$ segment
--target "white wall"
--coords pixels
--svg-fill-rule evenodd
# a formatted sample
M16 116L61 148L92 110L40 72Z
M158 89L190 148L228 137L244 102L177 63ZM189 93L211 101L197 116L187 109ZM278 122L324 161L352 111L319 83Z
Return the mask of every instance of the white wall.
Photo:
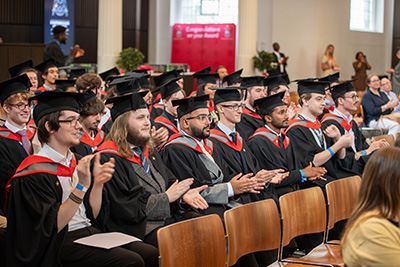
M385 0L385 18L383 34L376 33L356 32L349 30L350 0L259 0L259 4L270 7L267 11L259 9L258 48L262 49L263 44L268 43L267 51L272 51L272 42L278 42L281 47L281 51L289 57L287 70L291 80L310 77L319 77L323 74L320 67L323 54L327 45L332 43L335 47L335 54L337 63L341 68L340 79L350 79L354 72L352 65L357 51L363 51L372 67L371 73L384 74L386 69L390 67L391 62L393 11L393 0ZM272 18L266 15L272 14Z

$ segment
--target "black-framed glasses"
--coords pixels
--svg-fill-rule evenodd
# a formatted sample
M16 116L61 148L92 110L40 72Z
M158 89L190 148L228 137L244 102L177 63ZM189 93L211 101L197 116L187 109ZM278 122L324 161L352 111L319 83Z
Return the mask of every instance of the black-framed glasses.
M233 111L239 111L237 110L242 109L246 106L245 105L243 102L242 104L228 105L220 105L223 107L227 107L232 108Z
M76 127L79 121L80 125L82 122L82 118L79 117L79 118L67 120L58 120L59 123L68 123L71 125L69 126Z
M344 98L352 98L350 99L355 100L359 99L359 96L356 94L354 94L354 95L346 97Z
M17 104L10 104L10 106L14 106L18 109L20 110L24 110L27 106L29 110L31 107L32 107L30 103L27 104L23 103L19 103Z
M192 117L186 118L187 120L196 119L200 119L198 120L202 123L205 122L206 118L208 121L209 122L211 122L213 117L212 116L211 114L205 115L207 114L202 114Z

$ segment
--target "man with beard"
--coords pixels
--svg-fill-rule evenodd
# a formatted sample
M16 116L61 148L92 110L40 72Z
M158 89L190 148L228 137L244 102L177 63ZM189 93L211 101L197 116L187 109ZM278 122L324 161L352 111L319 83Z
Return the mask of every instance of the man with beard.
M51 58L34 67L41 72L41 77L43 81L43 86L39 87L37 91L48 91L55 90L56 88L55 81L58 79L59 75L59 71L52 58Z
M311 181L323 188L327 182L337 179L357 175L357 173L346 168L340 164L340 159L344 158L346 154L345 148L350 146L352 141L351 135L346 134L342 136L336 126L332 125L323 130L317 117L322 114L325 104L325 89L328 82L323 82L307 80L300 80L298 83L298 92L300 97L299 102L303 109L296 120L289 121L289 126L286 132L291 141L297 159L299 163L298 168L305 168L310 165L318 167L325 167L327 171L325 177L328 181L318 180ZM327 146L326 137L334 139L334 145Z
M297 117L298 113L297 108L295 103L291 102L290 101L290 94L288 84L286 81L287 79L287 75L280 75L276 76L272 76L268 77L264 80L264 86L266 86L267 94L268 96L280 93L280 92L284 92L284 94L282 100L288 107L287 113L288 111L289 120L295 119Z
M54 39L48 43L44 50L43 59L45 61L51 58L54 58L56 66L59 67L70 65L74 59L78 57L83 56L85 51L77 44L72 48L69 56L65 56L61 48L61 44L65 44L68 37L66 33L66 28L62 26L57 26L53 28L53 35Z
M352 112L356 111L360 101L356 91L352 84L354 80L350 80L340 84L333 86L331 90L333 99L334 99L336 108L332 113L325 114L321 121L323 130L331 125L335 125L340 131L341 135L348 134L352 136L351 146L346 148L346 157L342 160L342 164L348 168L353 170L361 174L367 161L372 153L381 147L390 145L384 139L373 142L369 145L356 123L353 119ZM328 145L332 143L332 139L327 140Z
M258 113L263 119L265 123L264 127L257 129L253 135L249 138L248 145L252 150L259 162L262 169L281 169L289 173L289 176L280 183L275 185L278 196L300 189L301 183L318 179L327 172L324 167L312 167L311 164L302 170L297 167L296 158L291 141L286 135L284 131L288 126L288 116L286 104L283 101L284 92L280 92L257 100L255 102L255 106L259 107Z
M170 204L182 198L184 202L196 208L207 208L207 203L200 197L199 193L204 187L188 190L193 182L192 178L179 182L175 179L169 189L168 170L156 151L153 154L153 148L150 142L150 115L142 95L135 93L108 99L106 103L114 103L110 113L114 122L106 141L94 152L101 154L101 162L106 162L111 158L115 158L115 171L111 180L104 185L108 196L110 211L110 215L106 218L105 229L110 232L118 231L135 236L142 239L147 243L157 245L156 233L158 228L174 221L171 216L171 209Z
M3 82L0 85L0 99L3 111L6 115L7 118L4 124L0 129L0 208L4 213L5 201L5 188L8 181L14 174L21 162L28 156L32 154L30 141L33 137L35 133L35 128L27 128L26 125L29 120L31 112L31 106L28 99L33 95L29 91L30 82L28 76L25 74Z
M236 123L240 122L243 106L241 99L240 88L230 87L225 88L215 88L214 104L220 119L218 123L214 129L210 130L210 140L213 142L214 146L219 148L215 151L222 152L220 156L226 165L227 165L236 173L246 174L251 173L255 174L255 178L263 181L269 183L279 184L287 174L280 174L281 170L267 171L267 169L261 169L257 159L248 147L240 135L235 129ZM243 203L248 203L254 201L271 198L277 201L274 187L270 185L258 194L243 194L239 200Z
M207 214L218 214L222 219L224 211L229 207L236 204L232 198L243 193L258 193L258 190L263 189L265 183L261 186L257 179L248 179L252 174L243 175L230 172L225 168L228 168L220 157L221 153L213 153L213 143L207 139L210 134L210 123L212 118L209 112L205 101L209 100L209 95L204 95L173 101L173 105L178 107L177 111L179 120L180 130L178 134L172 135L168 141L161 149L161 156L168 167L179 180L184 180L193 176L194 180L192 187L207 185L208 187L201 194L208 203L210 208L200 212ZM229 177L225 174L232 173ZM236 176L231 179L234 174Z
M100 129L98 127L105 109L105 106L102 100L98 99L96 95L90 90L86 90L84 98L82 105L83 105L80 111L81 120L80 122L82 126L80 133L80 144L77 146L71 148L71 151L78 154L82 156L89 155L103 142L105 136L104 132Z
M245 91L245 106L242 114L241 121L237 125L237 130L244 139L246 141L256 130L264 125L262 118L257 114L254 105L254 101L261 98L266 96L264 88L264 77L260 76L253 76L251 77L245 77L242 79L241 86L247 88L247 91Z
M33 114L35 122L38 126L38 137L43 146L37 155L31 155L22 162L13 178L9 182L7 188L8 195L7 212L8 221L7 230L7 266L146 266L157 266L158 258L157 249L142 242L135 242L107 250L75 243L75 240L102 232L89 217L96 218L100 221L105 209L101 209L101 203L108 203L107 199L103 198L103 185L111 178L114 171L114 162L113 158L101 165L99 156L94 157L91 180L90 165L92 155L81 158L77 164L75 156L71 152L69 148L79 143L79 130L81 126L79 122L80 94L55 91L48 91L36 96L32 99L37 101Z
M164 112L161 115L154 119L154 124L157 129L164 127L168 130L168 137L179 132L178 128L177 107L172 105L172 101L182 99L184 99L186 95L182 88L177 84L177 80L181 78L175 78L160 87L160 91L164 108Z

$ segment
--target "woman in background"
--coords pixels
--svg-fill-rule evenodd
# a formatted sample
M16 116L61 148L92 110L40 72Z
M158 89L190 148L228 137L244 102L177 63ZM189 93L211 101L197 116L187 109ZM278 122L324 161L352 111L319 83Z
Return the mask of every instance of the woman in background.
M326 76L334 73L340 70L340 68L337 64L336 66L336 60L334 54L334 46L331 44L329 44L326 49L323 57L321 66L323 71L323 76Z
M347 223L346 230L342 239L342 255L347 267L360 266L398 266L400 259L400 230L399 226L400 210L400 168L397 167L400 160L400 148L396 147L387 147L379 150L372 155L365 167L357 204L350 218Z
M367 75L366 71L371 69L371 65L367 62L366 55L362 53L361 51L356 53L356 61L352 63L355 71L355 74L353 78L357 78L359 79L353 82L353 86L355 87L356 91L362 91L366 90L367 85L366 81Z

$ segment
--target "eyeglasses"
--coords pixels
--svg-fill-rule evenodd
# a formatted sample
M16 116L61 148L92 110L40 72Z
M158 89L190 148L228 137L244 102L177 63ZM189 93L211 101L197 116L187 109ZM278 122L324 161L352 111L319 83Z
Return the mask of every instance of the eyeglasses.
M204 114L200 114L200 115L192 117L186 118L187 120L194 119L200 119L198 120L202 123L204 123L207 118L208 122L212 121L212 117L213 118L211 114L206 115Z
M20 110L24 110L27 106L29 110L31 108L31 104L17 103L19 104L10 104L10 106L14 106L18 109Z
M79 118L67 120L58 120L59 123L68 123L71 125L69 126L76 127L79 121L79 124L83 123L82 122L82 118L79 117Z
M352 100L356 100L360 98L359 97L357 94L350 96L344 98L352 98Z
M243 109L245 105L243 103L239 105L220 105L223 107L227 107L232 108L233 111L238 111L239 109Z

